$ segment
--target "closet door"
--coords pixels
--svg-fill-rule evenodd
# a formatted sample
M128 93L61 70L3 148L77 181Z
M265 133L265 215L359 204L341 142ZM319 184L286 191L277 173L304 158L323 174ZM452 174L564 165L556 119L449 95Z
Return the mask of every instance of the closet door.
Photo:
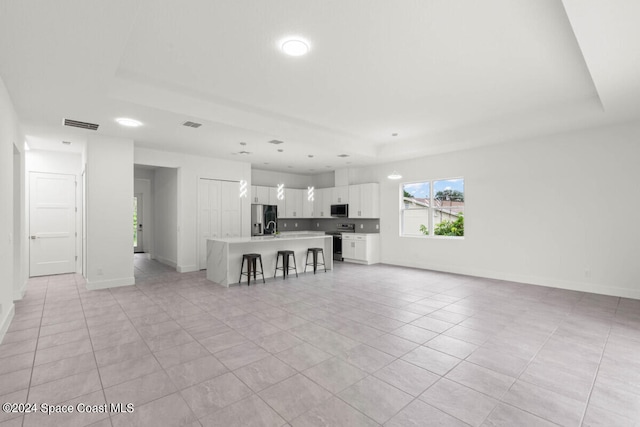
M220 181L204 179L200 179L198 185L198 216L199 250L199 269L206 269L206 248L207 240L220 237Z

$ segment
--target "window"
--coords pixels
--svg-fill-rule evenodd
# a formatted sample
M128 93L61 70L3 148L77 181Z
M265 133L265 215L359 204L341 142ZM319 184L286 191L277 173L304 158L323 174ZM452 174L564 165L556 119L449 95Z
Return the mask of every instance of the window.
M464 236L464 178L456 178L412 183L401 184L401 235L417 237L432 236L441 236L460 237Z

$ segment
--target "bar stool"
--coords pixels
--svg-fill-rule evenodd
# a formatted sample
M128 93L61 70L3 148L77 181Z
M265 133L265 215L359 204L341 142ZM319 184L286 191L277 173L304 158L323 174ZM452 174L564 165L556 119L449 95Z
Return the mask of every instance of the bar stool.
M297 277L298 277L296 260L295 259L295 255L294 251L290 250L281 250L277 252L276 267L274 271L274 277L275 279L278 270L283 270L283 280L285 279L291 269L295 271ZM294 265L293 268L289 264L289 257L292 256ZM278 267L278 262L282 255L282 267Z
M308 265L313 265L313 270L315 275L318 266L320 265L324 266L324 270L326 271L325 258L323 248L308 248L305 264L305 274ZM322 254L322 263L318 263L318 254ZM312 264L309 264L308 259L310 253L312 253Z
M248 254L243 254L243 257L241 267L241 271L239 281L241 284L241 279L243 275L247 275L247 281L248 287L250 284L251 276L253 271L253 277L256 281L256 272L262 276L263 283L265 283L261 254L253 253ZM245 260L247 261L247 271L245 274L243 271ZM258 272L257 269L257 263L258 259L260 262L261 270Z

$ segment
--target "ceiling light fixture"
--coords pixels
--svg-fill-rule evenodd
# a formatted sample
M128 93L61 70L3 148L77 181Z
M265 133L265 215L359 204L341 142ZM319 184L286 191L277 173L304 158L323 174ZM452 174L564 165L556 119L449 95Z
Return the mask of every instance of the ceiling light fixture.
M392 133L393 138L394 137L397 137L398 135L398 133Z
M388 179L394 180L401 179L402 177L398 172L394 170L389 176L388 174Z
M286 54L290 56L296 56L294 57L302 56L308 53L310 49L308 42L300 38L289 38L282 41L280 48Z
M120 125L130 127L137 127L142 126L142 122L139 121L134 119L128 118L117 118L116 120Z

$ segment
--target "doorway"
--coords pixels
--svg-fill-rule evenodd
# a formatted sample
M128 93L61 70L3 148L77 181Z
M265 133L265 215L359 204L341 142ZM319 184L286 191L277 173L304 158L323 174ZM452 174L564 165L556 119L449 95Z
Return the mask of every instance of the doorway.
M29 273L31 277L75 272L76 260L76 193L76 179L74 175L34 172L30 172L29 181L29 254L30 264Z
M144 247L143 218L143 198L142 193L135 193L133 200L133 245L134 253L140 253L144 252Z

